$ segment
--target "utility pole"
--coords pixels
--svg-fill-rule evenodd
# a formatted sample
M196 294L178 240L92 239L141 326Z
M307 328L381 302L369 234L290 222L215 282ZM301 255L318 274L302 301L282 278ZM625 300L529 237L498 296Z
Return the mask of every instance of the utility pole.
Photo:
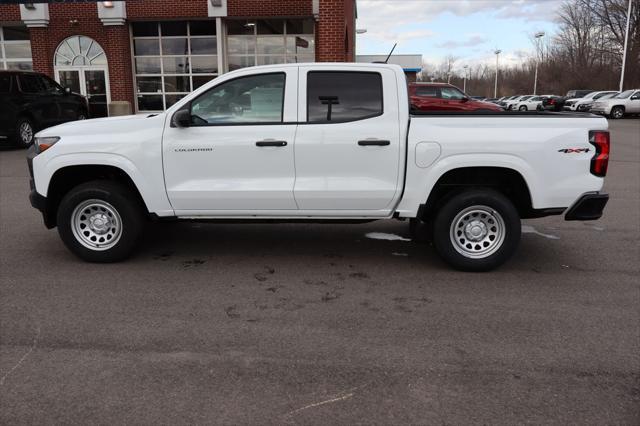
M498 77L499 69L499 55L501 52L502 51L498 49L494 51L494 52L496 56L496 66L495 83L494 94L494 98L497 98Z
M468 65L466 65L462 68L464 69L463 86L463 92L466 93L466 87L467 73Z
M537 93L538 65L540 60L539 47L540 44L539 39L540 39L545 36L545 32L539 32L535 34L536 46L536 55L535 72L534 83L533 94L536 95Z
M629 3L627 17L626 33L625 38L623 56L621 74L620 84L619 91L621 92L623 91L626 60L628 43L629 31L631 15L632 7L632 0L629 0Z

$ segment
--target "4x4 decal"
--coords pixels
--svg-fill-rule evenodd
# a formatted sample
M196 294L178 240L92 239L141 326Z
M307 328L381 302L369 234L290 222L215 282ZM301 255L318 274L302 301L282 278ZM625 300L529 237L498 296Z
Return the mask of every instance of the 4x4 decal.
M590 148L567 148L565 149L559 149L558 152L567 153L586 153L590 152Z

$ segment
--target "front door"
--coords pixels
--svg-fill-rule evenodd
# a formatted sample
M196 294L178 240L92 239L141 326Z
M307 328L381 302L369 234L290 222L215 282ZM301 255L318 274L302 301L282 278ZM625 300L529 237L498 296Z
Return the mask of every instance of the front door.
M397 88L399 83L393 70L381 70L373 72L366 68L347 72L337 67L335 71L327 67L321 71L301 67L299 89L301 96L298 114L305 123L300 125L296 134L295 149L296 177L294 195L300 210L333 210L329 215L345 215L360 214L366 210L370 215L384 216L391 210L394 199L399 190L401 141Z
M163 153L166 188L171 203L178 215L210 215L221 216L249 212L253 214L268 215L270 211L297 210L292 190L295 178L294 159L294 141L297 124L297 69L290 69L285 72L250 74L225 81L210 89L181 108L189 112L191 119L189 127L175 127L168 118L163 138Z
M73 92L80 94L87 97L89 106L89 116L92 118L104 117L108 116L108 106L109 98L108 81L106 68L89 67L75 67L71 68L56 68L56 79L62 86L68 88Z

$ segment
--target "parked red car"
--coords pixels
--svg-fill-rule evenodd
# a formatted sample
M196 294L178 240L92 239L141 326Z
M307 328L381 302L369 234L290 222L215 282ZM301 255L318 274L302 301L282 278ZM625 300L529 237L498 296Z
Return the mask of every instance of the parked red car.
M452 85L445 83L409 83L409 90L410 101L412 110L427 111L504 111L500 106L487 102L472 99L458 88Z

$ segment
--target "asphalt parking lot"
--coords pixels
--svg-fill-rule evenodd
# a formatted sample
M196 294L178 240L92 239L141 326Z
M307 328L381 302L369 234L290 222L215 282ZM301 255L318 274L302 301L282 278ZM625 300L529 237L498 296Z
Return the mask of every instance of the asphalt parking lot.
M55 230L45 230L39 213L28 205L28 174L23 150L0 150L0 424L519 424L640 424L640 119L611 122L613 154L605 189L612 195L603 219L595 222L565 222L559 217L526 221L520 251L507 265L492 273L474 274L452 272L429 247L402 240L389 241L366 238L372 231L407 237L408 223L384 221L361 225L230 225L179 223L150 225L138 254L127 263L104 265L83 263L66 251Z

